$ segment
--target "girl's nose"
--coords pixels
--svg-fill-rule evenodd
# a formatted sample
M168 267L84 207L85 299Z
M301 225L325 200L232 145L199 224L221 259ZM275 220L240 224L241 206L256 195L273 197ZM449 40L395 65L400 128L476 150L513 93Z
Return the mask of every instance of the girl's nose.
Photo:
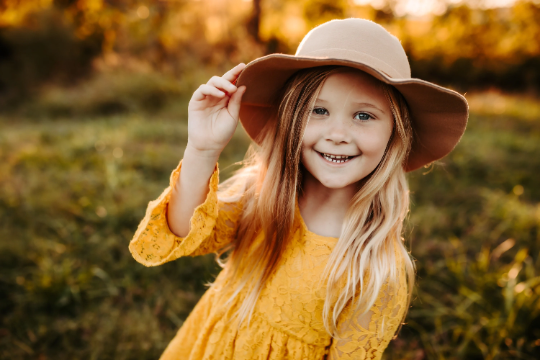
M351 140L350 129L345 123L345 122L339 119L329 119L328 126L326 130L326 134L325 136L327 141L331 141L336 144L345 143L349 143Z

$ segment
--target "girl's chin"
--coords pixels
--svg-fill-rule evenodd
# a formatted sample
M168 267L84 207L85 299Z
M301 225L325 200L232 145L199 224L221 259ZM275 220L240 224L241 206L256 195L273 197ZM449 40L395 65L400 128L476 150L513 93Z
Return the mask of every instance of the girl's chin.
M349 187L356 182L345 181L342 177L341 179L323 179L321 182L321 179L317 179L323 186L329 189L334 189L336 190L345 188Z

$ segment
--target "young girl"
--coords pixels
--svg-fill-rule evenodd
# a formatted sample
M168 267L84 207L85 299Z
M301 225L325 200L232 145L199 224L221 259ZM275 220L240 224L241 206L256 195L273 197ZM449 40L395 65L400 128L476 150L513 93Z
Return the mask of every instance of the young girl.
M405 317L414 281L414 267L401 238L402 224L408 210L409 196L405 173L428 164L450 152L463 134L468 116L467 101L457 93L428 82L411 78L409 63L399 40L375 23L359 19L332 20L306 34L295 55L274 54L237 66L221 77L214 77L195 91L189 105L188 142L182 161L170 177L170 185L156 201L150 202L146 214L130 244L130 250L136 260L147 266L156 266L180 257L230 252L222 272L194 309L163 354L163 359L379 359ZM234 133L239 118L256 145L249 150L243 169L219 187L217 158Z

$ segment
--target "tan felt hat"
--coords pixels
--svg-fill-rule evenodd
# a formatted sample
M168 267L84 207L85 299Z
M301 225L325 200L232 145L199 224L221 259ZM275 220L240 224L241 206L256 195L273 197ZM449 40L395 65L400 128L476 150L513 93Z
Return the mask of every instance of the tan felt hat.
M406 99L411 115L414 133L412 148L405 169L410 172L445 156L456 146L465 130L468 117L468 104L465 98L457 92L420 79L411 78L410 66L405 52L399 40L380 25L365 19L350 18L342 20L332 20L312 29L304 38L300 44L295 55L279 54L271 54L252 61L244 68L236 83L237 87L244 85L248 88L243 96L240 114L240 119L244 128L252 139L256 139L268 118L271 107L279 91L293 74L301 69L327 65L340 65L359 69L386 83L395 87Z

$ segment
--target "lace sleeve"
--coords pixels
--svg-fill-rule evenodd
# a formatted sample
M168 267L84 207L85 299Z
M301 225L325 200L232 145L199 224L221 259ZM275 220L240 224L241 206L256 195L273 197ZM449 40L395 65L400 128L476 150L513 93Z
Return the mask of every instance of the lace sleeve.
M363 315L355 317L351 315L351 305L347 306L340 316L340 321L338 321L338 333L342 340L333 339L328 360L349 360L380 359L383 353L399 326L406 307L407 299L407 288L405 271L404 269L400 272L397 284L389 284L388 281L383 285L376 301L369 312Z
M218 201L217 194L219 179L219 170L217 165L210 179L208 194L204 202L195 209L190 221L190 231L184 238L178 237L170 230L167 220L167 209L172 190L172 185L175 184L180 174L182 161L172 173L170 179L170 184L156 200L149 202L146 213L129 245L129 249L135 260L146 266L156 266L176 259L183 256L197 256L217 251L230 243L236 235L238 222L241 212L241 202L229 203Z

